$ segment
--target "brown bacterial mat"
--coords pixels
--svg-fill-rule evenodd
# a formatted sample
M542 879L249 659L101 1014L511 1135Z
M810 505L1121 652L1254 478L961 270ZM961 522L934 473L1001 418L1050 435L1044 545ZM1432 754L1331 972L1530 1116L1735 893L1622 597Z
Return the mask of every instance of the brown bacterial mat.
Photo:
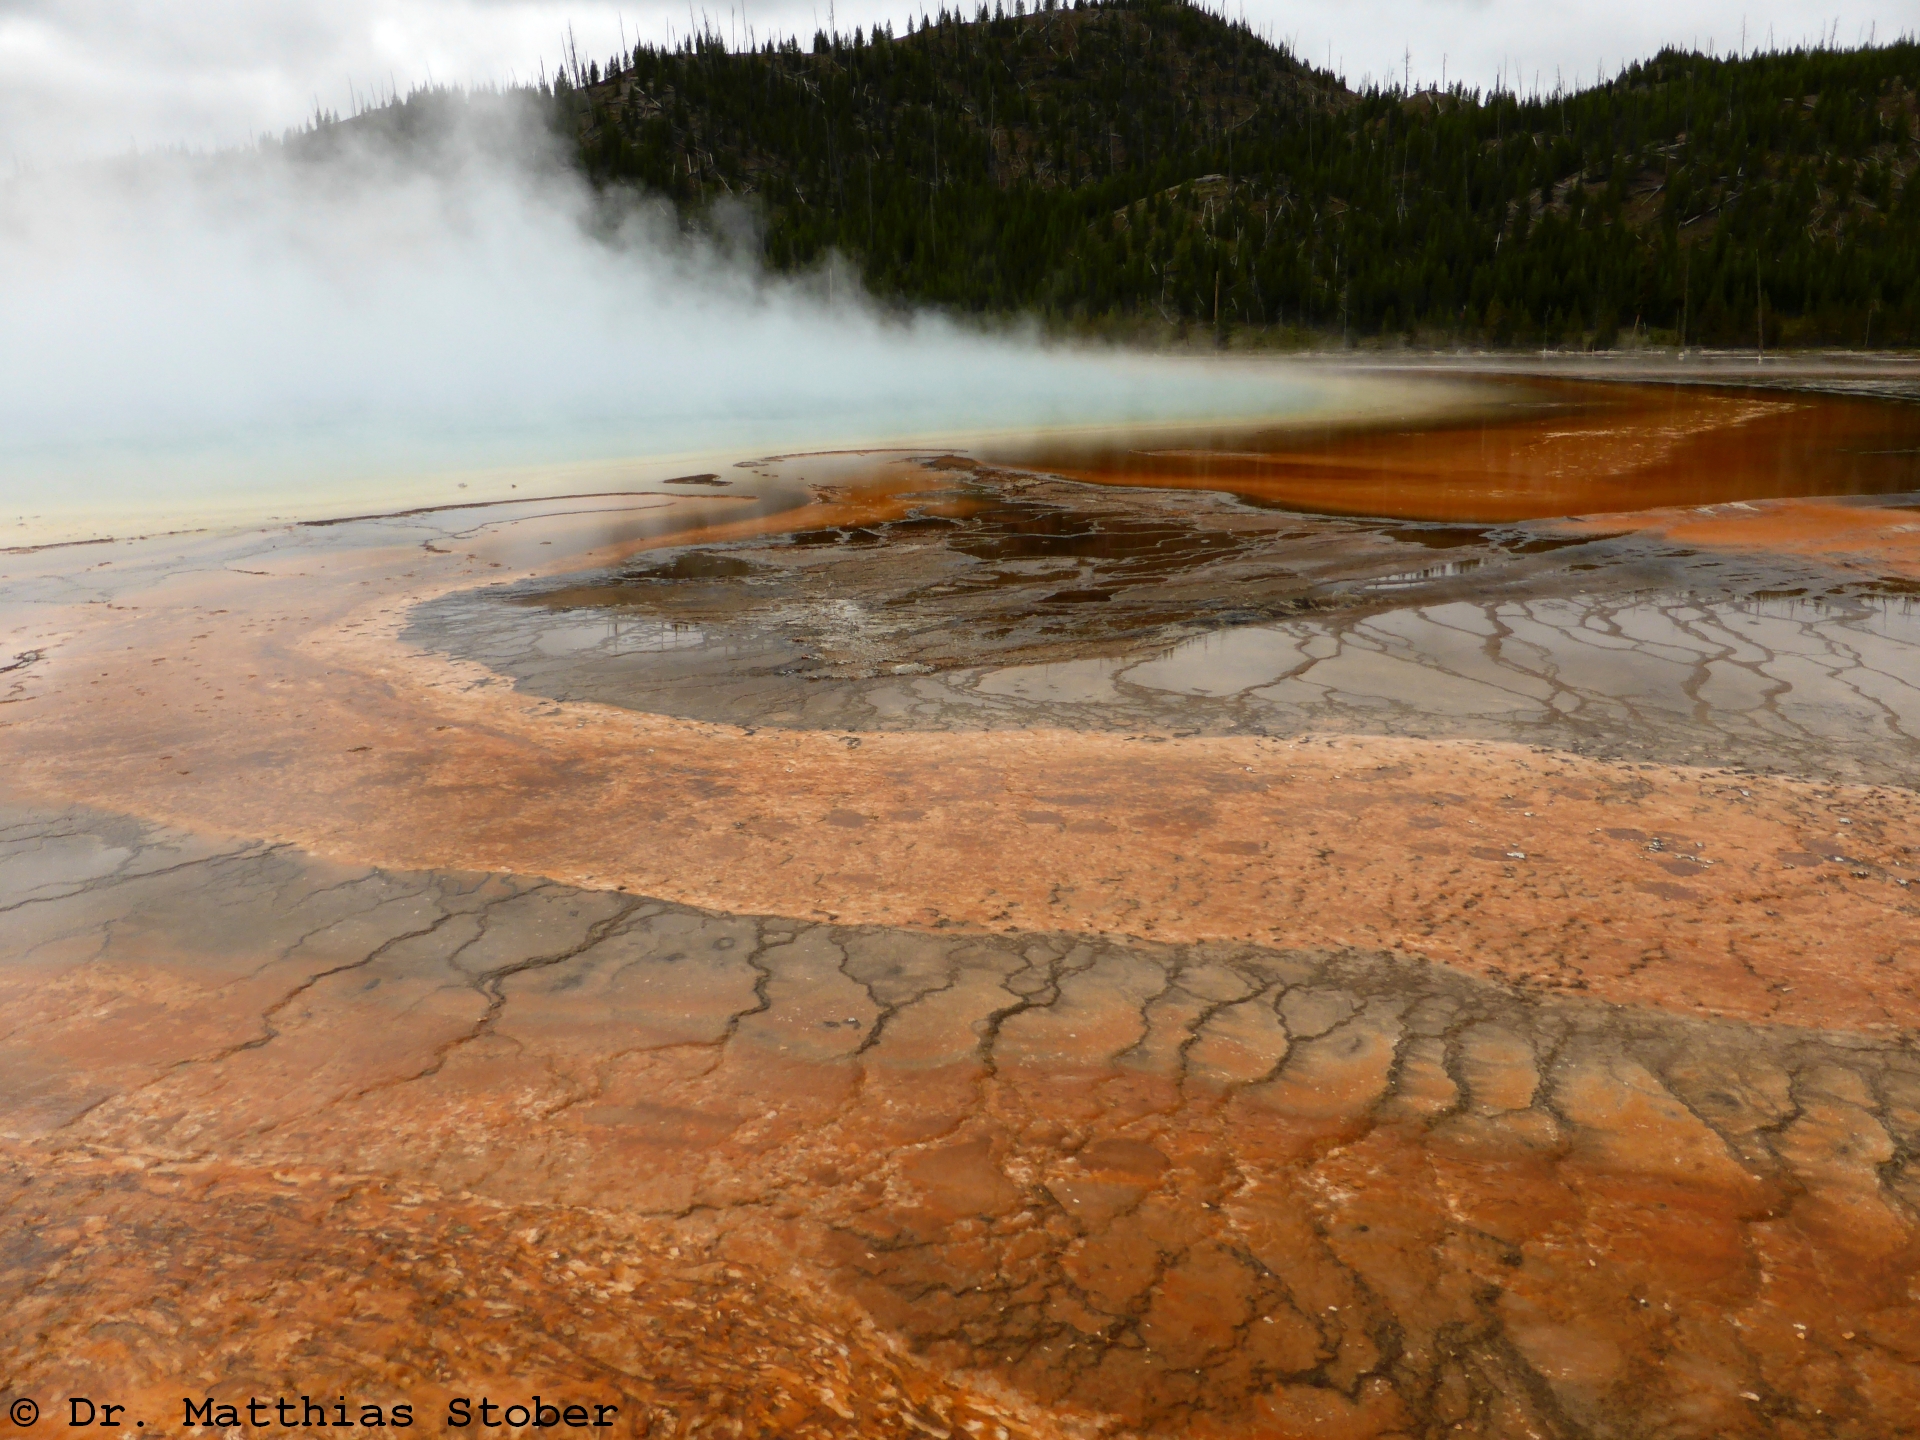
M1520 384L1513 415L1413 433L1207 444L930 451L743 462L704 484L0 556L0 1016L0 1375L63 1429L74 1397L114 1403L126 1434L253 1433L247 1400L399 1407L438 1433L459 1401L502 1408L464 1433L538 1432L536 1404L614 1408L621 1436L1887 1437L1919 1410L1920 810L1911 579L1920 545L1905 408L1829 397Z
M1920 487L1920 405L1820 394L1666 386L1533 381L1517 387L1512 400L1450 425L1307 432L1242 428L1154 436L1118 444L1098 438L991 447L990 459L1104 484L1220 491L1289 510L1435 521L1492 523L1594 513L1778 498L1908 492Z

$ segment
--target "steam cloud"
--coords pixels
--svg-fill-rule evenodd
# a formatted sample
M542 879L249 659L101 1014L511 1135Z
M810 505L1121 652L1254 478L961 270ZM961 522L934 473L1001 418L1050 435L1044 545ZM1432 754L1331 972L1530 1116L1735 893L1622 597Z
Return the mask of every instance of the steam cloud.
M435 100L433 135L398 145L366 125L321 157L311 144L203 158L164 156L19 176L0 198L0 519L12 529L76 507L114 512L123 520L318 511L376 496L416 499L448 492L451 474L602 459L875 442L937 433L1269 412L1304 405L1317 386L1274 370L1135 359L1043 346L1029 336L977 334L940 318L890 316L858 294L844 274L781 280L761 272L747 245L682 237L663 205L597 196L560 162L553 139L514 96Z

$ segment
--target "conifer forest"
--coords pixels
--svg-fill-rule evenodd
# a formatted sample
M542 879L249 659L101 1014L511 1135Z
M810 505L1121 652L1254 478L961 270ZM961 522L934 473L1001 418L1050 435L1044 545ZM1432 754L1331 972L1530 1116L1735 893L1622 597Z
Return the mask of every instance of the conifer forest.
M1622 344L1887 346L1920 342L1920 44L1800 48L1724 59L1670 50L1611 76L1557 77L1524 88L1349 86L1240 23L1178 0L1118 0L1026 10L938 14L896 36L888 27L747 47L708 31L682 43L571 64L538 91L596 184L636 186L671 198L689 226L747 223L775 270L807 269L838 255L880 297L980 314L1031 313L1062 327L1152 330L1270 344L1383 338L1605 348Z

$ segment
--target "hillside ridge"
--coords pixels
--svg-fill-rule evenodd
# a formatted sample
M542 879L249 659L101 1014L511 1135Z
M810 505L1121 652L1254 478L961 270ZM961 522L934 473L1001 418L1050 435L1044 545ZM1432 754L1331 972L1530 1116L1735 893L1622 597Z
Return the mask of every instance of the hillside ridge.
M1065 327L1212 333L1221 344L1386 337L1526 346L1920 344L1920 45L1911 40L1853 50L1801 49L1728 60L1670 50L1584 89L1532 96L1467 89L1352 88L1236 22L1180 0L1113 0L1065 6L1046 0L1034 10L944 12L896 37L887 27L732 51L713 33L569 67L539 92L587 174L599 185L632 184L670 198L690 226L734 224L743 212L775 270L807 269L841 255L879 297L978 314L1031 313Z

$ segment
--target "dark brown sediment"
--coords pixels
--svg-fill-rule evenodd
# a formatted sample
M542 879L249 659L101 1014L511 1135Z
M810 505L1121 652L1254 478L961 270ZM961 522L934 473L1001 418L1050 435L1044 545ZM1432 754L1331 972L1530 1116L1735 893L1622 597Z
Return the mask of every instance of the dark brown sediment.
M7 927L0 1090L7 1174L0 1370L39 1399L109 1387L178 1409L178 1389L416 1399L508 1386L606 1398L662 1436L703 1424L793 1434L1888 1435L1920 1400L1914 1149L1920 1138L1920 810L1904 731L1769 743L1774 775L1689 749L1735 706L1715 637L1786 578L1810 607L1753 670L1815 694L1813 669L1869 631L1844 605L1911 572L1911 511L1824 501L1496 527L1298 517L1207 496L1082 486L932 451L771 461L644 514L577 502L7 558L5 599L22 658L0 675L0 899ZM1338 626L1356 655L1397 626L1434 679L1401 687L1403 734L1210 723L1186 646L1291 625ZM1445 686L1488 679L1407 617L1569 605L1566 634L1612 623L1622 665L1581 682L1633 705L1585 754L1508 716L1450 732ZM810 620L811 674L772 676L753 724L598 703L566 625L730 623ZM921 684L968 669L985 678L1082 664L1160 665L1161 704L1105 726L1042 694L1001 715L843 728L770 708L805 688ZM542 697L454 643L488 614L509 615L583 699ZM820 615L886 611L921 650L836 657ZM1698 671L1685 712L1634 686L1666 652ZM1892 649L1832 682L1899 709ZM1634 630L1644 584L1669 630Z

